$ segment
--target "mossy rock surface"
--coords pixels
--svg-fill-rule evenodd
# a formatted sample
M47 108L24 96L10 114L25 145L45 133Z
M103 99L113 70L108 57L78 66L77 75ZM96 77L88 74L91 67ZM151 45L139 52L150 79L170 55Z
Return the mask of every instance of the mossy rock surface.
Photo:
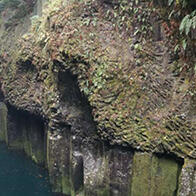
M131 195L134 196L171 196L176 195L176 193L178 189L178 181L180 169L180 164L174 160L162 157L158 157L147 153L137 153L134 155L133 166L133 173L131 187Z
M0 102L0 141L7 141L7 109L6 105L2 102Z
M114 144L133 147L140 150L163 153L167 152L172 153L180 157L189 157L196 158L195 145L196 134L195 109L195 77L191 78L190 72L179 74L180 61L172 61L168 52L170 45L167 39L155 42L138 39L139 43L135 44L134 29L133 16L126 18L129 23L129 35L122 29L105 14L107 8L116 15L120 17L120 12L115 12L115 8L99 1L87 1L64 3L60 1L49 2L42 15L32 27L31 31L23 37L13 58L8 69L4 69L3 88L6 99L14 106L41 115L49 120L49 126L56 129L60 123L73 124L77 119L81 119L84 114L78 103L71 105L65 116L62 112L67 103L62 97L61 90L59 83L59 72L69 72L72 76L76 77L80 92L87 98L92 110L92 116L97 125L97 130L102 139ZM144 9L148 4L142 3Z

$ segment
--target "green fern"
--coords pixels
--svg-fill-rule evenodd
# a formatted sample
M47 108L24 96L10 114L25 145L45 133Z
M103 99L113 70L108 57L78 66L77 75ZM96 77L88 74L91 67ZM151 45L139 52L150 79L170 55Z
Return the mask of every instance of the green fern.
M183 19L180 25L179 29L181 33L185 33L187 36L191 30L191 29L195 29L196 27L196 10L194 11L190 14L186 15Z
M180 24L179 30L182 35L184 33L186 35L187 35L193 30L196 28L196 12L195 7L196 5L195 0L168 0L168 5L172 7L172 10L170 14L170 19L173 14L174 14L175 10L175 5L179 5L177 6L181 8L179 9L178 10L178 16L180 12L181 16L182 15L188 11L190 12L189 14L185 15Z

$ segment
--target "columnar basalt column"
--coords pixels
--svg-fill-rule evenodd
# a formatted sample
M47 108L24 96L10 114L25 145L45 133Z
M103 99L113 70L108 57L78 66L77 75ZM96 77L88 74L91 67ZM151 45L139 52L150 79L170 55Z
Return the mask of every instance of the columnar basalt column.
M16 108L9 106L8 109L4 103L0 103L0 140L6 142L6 143L10 148L15 149L24 150L25 153L33 160L37 163L43 165L45 165L46 156L45 147L45 140L44 136L45 132L44 127L44 123L42 119L41 119L37 116L29 114L29 113L18 110Z
M53 131L48 131L47 142L47 163L51 182L54 193L55 192L73 196L78 195L82 195L83 187L83 158L81 153L77 151L75 151L73 146L72 139L70 133L70 129L68 128L64 128L63 131L59 132Z
M128 196L130 192L131 174L132 165L133 153L132 151L127 151L122 149L114 148L110 148L101 143L98 143L93 146L89 147L84 150L84 182L85 196Z
M181 168L181 165L176 161L168 157L160 157L147 153L138 153L136 152L134 156L133 163L133 171L132 169L133 174L131 188L131 196L165 196L165 195L169 196L173 196L177 194L178 184L179 173Z
M7 144L7 139L8 141L7 136L7 106L2 102L0 102L0 140L2 141L6 141Z
M196 162L195 160L185 159L185 162L182 169L180 177L179 184L178 196L196 196Z

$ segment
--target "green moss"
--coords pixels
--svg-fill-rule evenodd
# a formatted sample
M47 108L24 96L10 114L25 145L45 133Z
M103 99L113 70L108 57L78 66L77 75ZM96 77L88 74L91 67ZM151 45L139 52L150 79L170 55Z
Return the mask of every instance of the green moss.
M41 164L45 163L45 156L44 149L36 149L36 151L32 153L31 158L32 156L32 160L34 160L37 164Z
M8 142L7 129L7 108L5 104L1 102L0 103L0 139L1 141L5 141L6 143Z
M158 165L157 169L153 175L152 173L152 181L154 185L152 189L151 190L151 194L149 195L158 196L156 195L163 196L174 196L177 190L178 175L180 166L178 165L176 161L166 158L159 158L158 161Z
M82 190L78 192L77 195L78 196L85 196L84 191Z
M167 158L160 158L156 156L146 153L137 153L134 155L133 166L133 174L131 186L131 195L136 196L172 196L176 194L177 188L178 177L180 165L174 160Z
M152 162L152 157L147 154L148 153L142 154L137 153L134 155L133 164L133 174L131 187L131 195L136 196L150 196L151 184L150 185L151 176L151 172L150 170Z
M46 130L47 131L46 140L46 165L50 172L51 165L50 162L51 164L50 159L50 131Z
M107 140L112 144L125 144L137 149L144 151L159 152L166 150L182 157L187 156L196 158L194 141L190 139L195 137L195 122L192 115L187 111L194 105L195 100L190 97L185 102L183 97L187 96L193 80L187 82L180 76L175 77L172 71L169 67L163 64L168 60L165 55L157 55L157 50L164 51L168 48L168 40L163 40L163 44L157 43L152 45L152 40L141 42L134 46L133 39L140 40L136 36L134 39L128 35L135 33L131 25L135 18L131 15L128 16L124 11L128 9L138 10L142 9L146 13L151 14L154 9L148 9L148 2L132 6L128 6L128 1L124 2L126 5L126 9L121 11L122 5L114 9L108 10L108 16L103 15L102 10L106 9L102 5L90 0L84 1L71 2L69 6L63 6L59 0L57 4L49 3L42 17L39 18L39 28L32 27L31 31L22 38L16 55L12 56L12 61L8 67L2 75L9 76L4 79L4 88L10 102L24 109L31 108L30 110L37 111L38 107L43 109L41 113L50 120L54 117L50 109L54 105L61 101L59 97L58 80L58 72L69 70L73 75L77 75L80 91L84 93L93 109L92 115L97 125L98 132L103 139ZM20 75L17 74L29 63L31 61L35 69L35 76L30 72L26 71ZM182 123L187 125L180 128L175 112L176 110L179 115L187 113L187 118L182 120ZM38 97L34 96L31 92L35 92L37 87L34 78L38 78L43 91L39 93ZM122 21L125 26L117 25L120 18L126 19L127 23ZM145 22L152 24L146 14L146 18ZM35 107L28 107L31 102L35 103ZM115 13L116 17L111 17L111 13ZM181 103L182 107L177 108ZM97 10L96 14L93 10ZM135 48L132 52L132 47ZM169 75L172 77L165 77ZM25 91L22 89L29 89Z
M70 195L71 193L71 186L70 179L66 176L62 176L62 193L66 195Z
M57 177L57 175L54 180L50 175L50 180L52 187L52 191L56 193L62 193L62 177L60 176Z
M32 149L30 141L29 141L25 139L24 140L24 150L26 154L30 157L31 157L32 153Z
M16 149L23 150L24 145L23 142L23 138L17 138L12 141L10 142L8 139L8 144L10 148Z
M99 188L101 189L97 190L97 196L110 196L110 192L109 188L105 188L103 189Z

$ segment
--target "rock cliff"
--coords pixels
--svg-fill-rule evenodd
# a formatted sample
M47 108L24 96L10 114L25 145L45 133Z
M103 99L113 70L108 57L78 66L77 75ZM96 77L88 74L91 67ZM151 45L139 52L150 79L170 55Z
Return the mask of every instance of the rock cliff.
M177 34L175 30L171 36L166 32L164 14L167 8L164 4L160 5L146 1L104 1L98 0L88 1L57 1L38 1L32 15L26 14L19 23L11 26L6 27L7 16L2 24L1 37L1 76L0 80L2 96L8 107L8 130L5 125L6 107L1 104L1 139L14 148L24 149L29 156L38 163L42 163L48 168L54 191L68 195L91 195L154 196L174 195L183 196L195 195L195 174L196 142L195 100L194 47L187 56L189 60L180 58L181 53L175 55L173 51Z

